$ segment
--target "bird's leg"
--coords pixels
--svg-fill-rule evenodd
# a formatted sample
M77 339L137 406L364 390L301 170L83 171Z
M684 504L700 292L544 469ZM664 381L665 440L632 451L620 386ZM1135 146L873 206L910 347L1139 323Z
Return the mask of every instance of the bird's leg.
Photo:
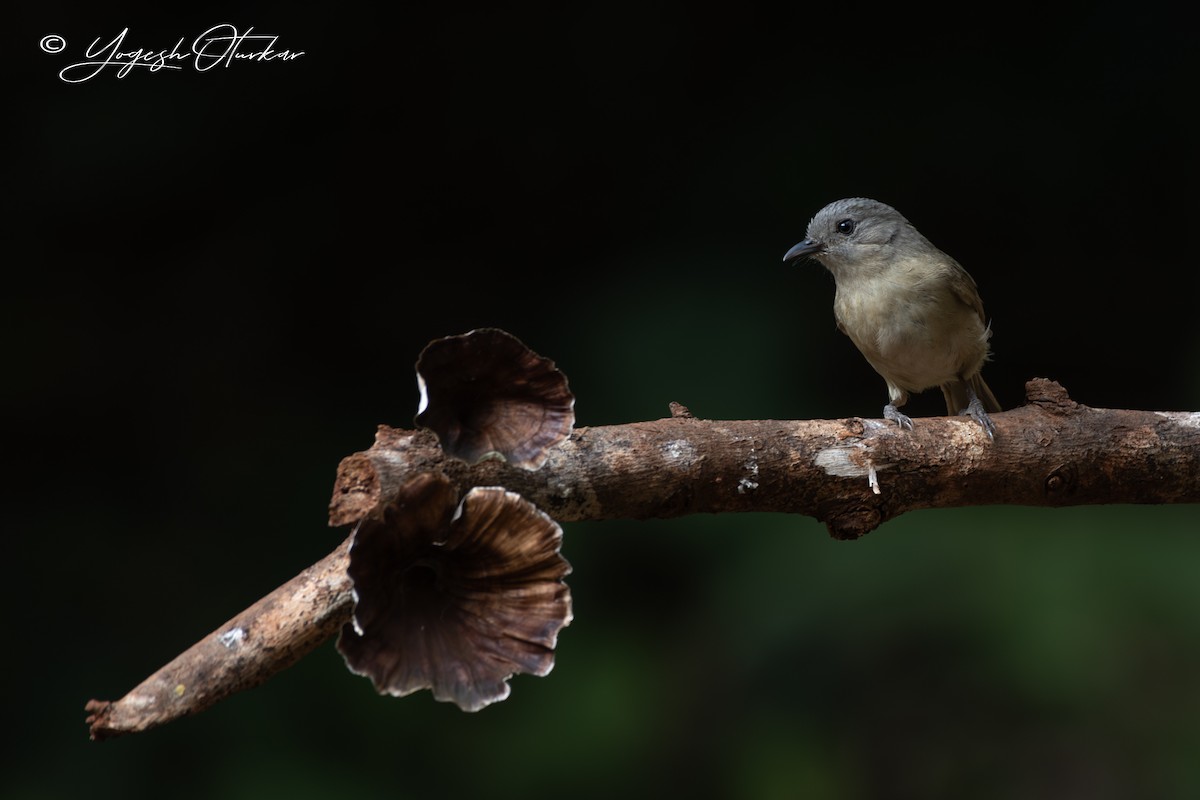
M965 382L969 400L967 407L958 413L969 416L981 426L991 441L995 439L995 427L970 383Z
M907 392L894 386L889 383L888 388L890 401L883 409L883 418L894 422L902 429L913 430L913 422L911 418L899 411L898 407L905 404L908 398Z

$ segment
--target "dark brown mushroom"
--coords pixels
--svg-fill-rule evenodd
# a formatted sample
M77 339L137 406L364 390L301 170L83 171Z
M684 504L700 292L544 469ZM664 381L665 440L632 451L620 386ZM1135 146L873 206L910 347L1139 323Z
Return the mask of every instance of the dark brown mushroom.
M355 607L352 624L345 625L336 644L351 671L371 678L378 692L403 696L423 688L431 689L436 700L454 702L465 711L474 711L509 696L508 678L517 673L545 675L552 669L558 632L572 620L570 591L563 580L571 568L559 552L562 536L560 526L518 495L497 487L476 487L459 503L454 489L444 477L425 473L413 479L384 510L382 519L365 518L355 530L348 571L354 584Z
M477 329L466 334L434 340L422 352L416 365L421 400L415 423L436 432L444 452L470 463L497 456L516 466L537 470L546 460L549 450L569 436L574 423L574 395L568 390L567 379L550 360L536 354L515 337L499 329Z

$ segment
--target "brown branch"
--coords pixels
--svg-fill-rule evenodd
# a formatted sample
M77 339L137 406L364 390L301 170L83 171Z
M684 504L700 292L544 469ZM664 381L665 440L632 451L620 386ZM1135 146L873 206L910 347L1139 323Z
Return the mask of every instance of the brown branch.
M824 521L835 538L856 538L906 511L924 508L1004 504L1058 506L1117 503L1200 503L1200 413L1093 409L1074 403L1060 385L1039 378L1026 384L1029 405L992 417L998 429L994 443L968 418L920 418L911 432L879 420L703 421L684 413L651 422L577 429L536 472L492 461L473 466L445 457L432 433L380 427L372 448L342 460L329 513L331 525L349 525L385 505L405 479L424 471L444 474L464 492L474 486L499 485L524 496L560 522L622 518L665 518L697 513L768 511L804 514ZM92 701L87 706L93 739L145 730L180 716L197 713L228 694L255 686L315 648L350 618L350 586L345 574L348 545L343 546L218 629L115 703Z
M147 730L183 716L198 713L233 693L252 688L300 659L339 630L352 610L351 582L346 572L349 538L333 552L218 628L144 681L117 702L90 700L86 705L92 739L100 739Z

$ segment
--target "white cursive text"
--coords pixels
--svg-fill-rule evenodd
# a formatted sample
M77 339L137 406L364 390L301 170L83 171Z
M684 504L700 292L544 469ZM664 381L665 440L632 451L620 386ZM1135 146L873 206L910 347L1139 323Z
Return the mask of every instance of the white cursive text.
M152 73L162 70L181 70L188 61L198 72L205 72L222 65L229 67L236 61L292 61L304 55L304 51L276 49L279 37L274 35L253 35L253 26L242 33L232 24L224 23L212 27L196 38L189 49L184 49L185 38L181 37L170 49L153 50L144 48L126 49L125 40L129 32L127 27L104 45L98 36L85 51L86 60L67 65L59 73L59 78L68 83L82 83L95 77L108 68L115 68L117 78L124 78L136 69L145 69Z

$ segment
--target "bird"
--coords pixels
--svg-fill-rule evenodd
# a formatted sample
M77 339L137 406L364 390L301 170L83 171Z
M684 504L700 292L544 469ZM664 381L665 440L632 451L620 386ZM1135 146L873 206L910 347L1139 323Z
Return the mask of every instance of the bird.
M989 356L990 329L975 281L957 261L937 248L893 207L872 199L858 197L838 200L823 207L810 221L804 239L785 252L785 264L811 257L828 269L835 281L834 315L839 329L848 336L887 385L889 400L882 415L902 429L913 429L913 420L899 410L911 395L940 386L950 415L968 414L993 441L997 430L989 415L1002 409L980 373Z

